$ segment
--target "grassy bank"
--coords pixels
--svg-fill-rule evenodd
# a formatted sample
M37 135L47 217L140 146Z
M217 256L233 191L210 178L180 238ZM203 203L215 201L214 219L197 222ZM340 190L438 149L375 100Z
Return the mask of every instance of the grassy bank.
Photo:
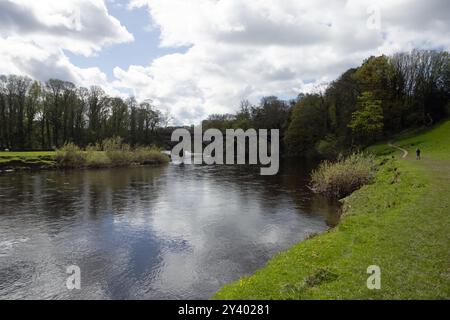
M62 169L69 168L101 168L120 167L138 165L155 165L168 163L170 161L169 157L161 152L158 148L150 147L145 147L132 149L125 145L109 147L104 150L99 150L93 147L83 150L73 145L67 145L60 150L48 152L0 152L0 169L6 170L10 169L14 170L19 169L45 169L58 168Z
M146 148L112 150L101 151L99 150L81 150L75 147L69 146L57 151L55 157L55 166L61 168L100 168L123 167L137 165L155 165L168 163L170 159L167 155L163 154L159 149L150 147Z
M340 157L336 162L325 161L321 163L317 169L312 172L311 178L312 188L315 192L326 195L331 198L341 199L351 194L365 185L373 182L378 168L374 155L362 153L355 153L345 157Z
M56 153L53 151L44 151L42 152L0 152L0 169L4 168L8 169L29 168L47 168L55 166L55 157Z
M337 228L314 238L298 244L273 258L265 267L254 274L222 288L213 298L218 299L434 299L450 299L450 187L450 120L428 132L403 138L394 143L410 151L407 159L399 159L400 152L385 145L374 146L370 149L386 161L377 174L374 183L364 187L345 199L343 220ZM368 276L367 269L371 264L381 267L381 290L369 290L366 285ZM414 151L418 147L423 151L423 160L415 161Z

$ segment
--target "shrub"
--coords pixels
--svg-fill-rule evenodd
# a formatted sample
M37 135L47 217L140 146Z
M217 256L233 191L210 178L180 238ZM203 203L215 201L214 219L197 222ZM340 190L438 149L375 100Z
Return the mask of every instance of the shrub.
M86 163L86 156L85 152L80 149L79 147L72 143L67 143L61 148L56 151L55 160L58 166L66 168L72 168L83 167Z
M115 138L105 139L102 143L103 149L106 153L107 156L110 160L112 166L124 166L129 165L133 163L133 154L129 145L124 143L122 138L118 137L113 137Z
M375 176L377 169L374 157L375 156L362 153L355 153L345 158L341 158L336 162L334 163L327 161L322 162L317 170L313 171L311 178L312 178L312 188L315 192L339 199L349 195L363 186L372 182Z
M101 145L102 144L96 143L95 145L91 144L90 144L86 147L86 151L88 152L99 151L103 151L103 149Z
M143 147L132 150L128 144L124 144L121 138L111 138L103 141L101 147L99 144L87 146L86 151L81 150L79 147L72 143L67 144L56 152L55 160L58 166L64 168L72 168L87 167L96 168L113 167L126 166L136 164L162 164L170 161L169 157L165 155L156 147Z
M133 155L131 151L120 151L116 150L118 151L106 151L106 156L110 159L112 167L113 166L124 166L129 165L133 163Z
M105 152L99 151L87 151L86 154L86 165L91 168L102 168L109 167L111 164L111 160L107 155Z
M133 153L133 160L137 163L145 165L146 164L160 164L169 162L169 157L161 152L161 150L155 147L140 147L142 148L137 148Z
M338 154L338 148L337 146L338 142L336 138L336 137L330 135L321 140L316 144L315 149L319 156L329 159L335 158Z
M130 149L129 145L123 143L123 139L120 137L114 137L112 138L106 139L102 141L102 150L107 151L122 151L126 150L129 151Z

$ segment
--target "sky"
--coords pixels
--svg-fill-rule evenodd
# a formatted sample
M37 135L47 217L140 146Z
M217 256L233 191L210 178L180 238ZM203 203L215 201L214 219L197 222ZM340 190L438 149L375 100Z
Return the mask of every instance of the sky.
M212 113L234 113L244 98L256 104L263 96L275 95L285 99L296 97L299 93L319 90L349 68L357 66L371 55L391 54L416 48L450 50L450 0L254 0L250 1L232 0L0 0L0 74L21 74L43 81L53 78L71 81L80 86L100 85L108 94L126 97L133 94L139 100L151 99L158 108L172 115L174 124L196 124Z

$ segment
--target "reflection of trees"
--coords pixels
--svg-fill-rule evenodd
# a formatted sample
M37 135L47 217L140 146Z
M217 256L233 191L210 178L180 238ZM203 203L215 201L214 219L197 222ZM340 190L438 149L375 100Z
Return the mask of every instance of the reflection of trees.
M1 195L8 200L1 210L7 212L11 210L15 212L20 211L38 213L50 219L57 219L77 215L80 211L92 217L105 212L121 213L129 204L138 204L158 197L159 190L156 186L156 181L166 169L166 167L137 167L135 168L121 168L106 170L84 170L42 172L33 176L27 173L12 176L4 182L6 188L2 188Z
M98 292L87 290L82 293L88 298L99 298L98 294L104 293L106 298L139 298L135 291L135 284L130 285L130 279L139 279L141 288L148 284L148 277L156 277L161 261L161 251L164 246L169 246L151 228L148 212L163 192L159 187L164 184L159 180L168 167L140 167L134 168L104 170L40 172L36 174L27 173L0 177L0 199L7 198L0 208L1 228L5 228L4 239L9 240L21 235L29 239L26 245L18 246L21 250L17 264L25 267L18 269L14 260L6 261L6 270L8 277L15 277L15 270L20 270L16 274L26 280L28 276L32 277L36 272L23 269L30 265L44 271L39 280L49 284L52 280L43 279L50 274L54 277L54 271L69 261L81 266L86 287L95 290L97 285L105 291ZM17 294L29 297L36 297L33 292L40 283L31 282L27 287L17 287ZM46 289L45 294L54 289L51 295L66 298L77 298L81 296L73 296L63 287ZM126 212L132 217L116 221L114 215ZM55 262L55 270L50 270L47 262ZM133 211L133 206L139 206L140 212ZM35 290L42 294L42 286ZM135 233L130 233L130 223Z
M188 166L184 168L172 167L154 167L120 168L108 170L64 171L43 172L33 175L24 173L2 178L0 183L5 185L1 192L3 199L7 199L0 212L28 210L32 208L34 212L44 215L50 219L57 219L63 216L69 217L75 215L80 211L89 217L94 218L103 213L110 213L119 214L141 208L147 209L159 197L162 191L169 192L170 187L167 180L175 177L158 178L169 170L178 179L208 179L212 183L221 185L226 197L227 192L239 195L240 201L246 203L257 200L266 213L270 214L279 208L280 202L286 195L303 213L319 214L325 217L329 224L335 224L337 204L329 201L324 198L313 194L307 187L309 180L309 173L315 164L304 162L283 162L279 174L275 176L259 176L259 166L222 166L218 167L204 166ZM169 201L171 195L164 195Z
M156 167L152 168L146 167L141 167L137 168L121 168L109 170L89 171L84 171L83 176L78 178L83 180L78 184L82 203L90 216L95 217L104 212L118 214L131 211L132 207L142 207L151 202L152 198L157 198L159 191L156 187L155 181L164 171L165 167Z
M283 185L286 185L286 190L296 205L302 212L315 215L318 214L322 215L325 219L328 226L336 226L339 221L340 215L340 205L338 201L328 199L323 196L315 194L307 187L310 182L310 174L317 165L316 162L301 161L303 162L291 163L286 163L283 171L281 175Z
M279 174L274 176L260 176L260 166L189 166L184 170L180 170L179 175L197 175L199 179L212 179L213 183L221 186L225 193L226 198L226 192L238 194L241 202L246 203L257 200L265 213L269 214L277 212L280 208L282 199L292 200L298 209L304 214L319 215L324 217L328 225L335 226L339 218L338 210L339 203L329 200L324 197L315 194L307 187L310 180L310 172L317 166L317 162L313 161L289 161L287 160L281 163Z

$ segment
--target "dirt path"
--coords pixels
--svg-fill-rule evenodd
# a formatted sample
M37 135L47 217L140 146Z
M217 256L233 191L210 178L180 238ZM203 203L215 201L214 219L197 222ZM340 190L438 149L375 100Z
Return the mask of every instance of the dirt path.
M405 158L408 156L408 151L405 149L393 144L390 142L389 141L388 145L393 148L397 149L403 152L402 158L404 159Z

